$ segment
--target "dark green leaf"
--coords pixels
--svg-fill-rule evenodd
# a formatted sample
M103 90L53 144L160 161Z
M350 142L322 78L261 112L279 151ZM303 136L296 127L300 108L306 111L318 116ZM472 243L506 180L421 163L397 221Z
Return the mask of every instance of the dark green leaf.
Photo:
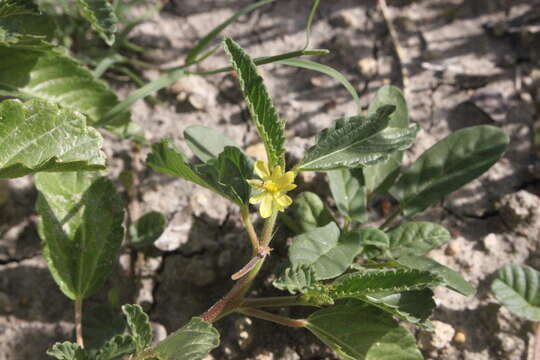
M497 299L500 303L508 308L511 312L520 317L533 321L540 321L540 273L534 269L525 265L510 264L503 267L498 270L497 277L493 282L491 288Z
M367 221L368 217L366 208L367 204L366 189L363 182L362 170L358 169L343 169L341 170L336 170L327 172L331 192L340 213L349 221L355 220L353 221L363 222Z
M327 75L332 77L337 80L342 84L352 97L358 109L358 111L360 114L361 108L360 100L356 91L353 85L347 80L343 74L336 70L326 65L311 60L296 58L278 61L277 63L280 64L302 68L320 72Z
M422 222L407 222L401 224L387 232L390 242L390 253L396 258L407 255L423 255L433 249L438 247L452 239L450 233L443 227L434 223L420 221Z
M302 192L295 198L290 211L293 217L294 223L289 225L292 229L298 233L303 233L326 225L331 222L335 221L331 214L317 194L310 192Z
M232 66L238 75L240 81L240 85L253 121L265 146L269 162L270 169L277 165L284 167L284 141L285 143L284 129L285 123L279 117L261 77L258 73L256 66L246 52L235 42L229 38L224 39L224 47L230 58Z
M98 352L96 356L96 360L112 360L116 359L120 356L135 353L136 348L132 336L126 335L116 335L104 344L104 345Z
M194 125L185 129L184 134L186 143L192 152L203 162L207 162L208 160L217 158L219 154L223 152L227 146L240 148L232 139L215 130L204 126Z
M95 129L87 127L85 118L79 113L60 108L56 105L40 100L34 99L23 104L17 100L5 100L0 103L0 143L2 150L0 157L0 178L13 178L41 171L61 171L94 170L103 169L105 164L104 154L100 151L103 139Z
M425 209L479 176L490 168L502 155L506 149L509 139L503 131L493 126L482 125L466 128L453 133L437 143L426 151L407 169L394 186L390 189L390 193L399 201L405 217L409 218Z
M156 211L152 211L144 215L136 221L130 226L130 232L132 245L137 249L141 249L152 245L164 231L166 226L166 220L164 215Z
M275 288L282 290L286 290L292 294L303 293L307 289L313 285L315 281L315 276L312 268L308 266L299 266L295 267L290 267L286 268L282 274L272 283Z
M419 360L424 359L416 346L415 339L406 329L401 326L388 314L378 311L374 308L360 305L355 302L350 304L334 306L317 311L308 318L307 328L337 353L343 360Z
M47 354L54 357L59 360L89 360L84 350L78 344L69 342L65 342L61 343L57 343L47 350Z
M112 339L115 335L123 333L126 327L126 322L123 316L121 316L117 310L108 304L100 304L83 312L83 323L82 321L85 349L99 349L108 341Z
M90 23L92 27L105 41L109 45L113 45L115 38L115 34L117 30L117 24L118 20L113 8L107 0L77 0L77 4L84 18Z
M427 257L410 255L399 257L396 261L400 264L408 268L429 271L440 276L443 280L442 286L443 285L465 296L471 296L476 293L476 289L469 283L457 272Z
M234 14L212 30L195 44L195 46L191 49L186 57L185 63L189 64L197 62L198 58L201 59L198 56L203 50L207 48L212 41L229 25L234 22L240 17L254 10L276 0L262 0L252 4L251 4L243 8L239 11Z
M437 305L433 299L433 291L430 289L423 289L417 290L394 293L378 293L366 295L358 298L361 300L379 308L403 320L419 325L424 325Z
M153 338L152 330L148 316L139 305L126 304L122 306L122 311L125 315L131 336L135 345L135 353L139 354L150 346Z
M331 295L334 299L347 298L353 298L369 294L385 292L399 292L417 290L441 284L442 280L438 275L429 272L412 269L382 269L376 270L359 271L343 275L334 281L331 286Z
M43 254L54 278L66 296L72 299L81 299L90 295L100 288L111 270L118 253L123 237L123 221L124 213L122 201L111 181L94 173L68 172L70 173L40 173L34 178L39 192L36 209L41 217L38 227L43 246Z
M390 114L394 111L394 106L389 105L379 109L376 114L367 118L360 116L339 119L334 122L331 127L322 131L316 139L316 144L307 150L299 166L299 171L318 171L331 170L343 168L352 168L373 163L380 159L368 152L363 147L364 143L371 137L382 131L387 126Z
M190 322L169 336L155 347L151 353L157 355L164 360L200 360L205 356L213 349L219 345L219 333L210 323L203 321L201 318L193 317Z
M382 231L376 228L370 228L367 227L363 228L356 229L346 234L346 236L351 237L355 237L362 248L362 254L365 259L370 259L384 255L387 251L389 247L390 241L387 235Z
M88 116L91 124L95 124L102 119L106 112L118 103L117 97L102 81L95 79L91 72L69 57L53 51L39 52L9 48L0 46L0 57L2 61L2 70L0 74L0 95L42 99L59 105L65 108L78 111ZM111 124L115 126L126 125L129 121L129 113L124 113L116 116Z
M390 128L407 129L409 125L409 116L406 101L400 89L391 85L385 85L378 90L374 100L369 104L368 114L374 114L379 108L388 104L394 105L397 109L390 115L388 127ZM404 152L400 151L389 156L387 160L378 164L364 168L363 170L366 186L369 192L375 192L384 193L395 181L398 175Z
M289 249L289 259L292 266L308 266L313 270L316 280L330 279L340 275L347 270L356 257L361 251L361 247L356 238L345 236L340 238L340 231L337 225L332 222L323 227L320 227L305 233L297 236Z

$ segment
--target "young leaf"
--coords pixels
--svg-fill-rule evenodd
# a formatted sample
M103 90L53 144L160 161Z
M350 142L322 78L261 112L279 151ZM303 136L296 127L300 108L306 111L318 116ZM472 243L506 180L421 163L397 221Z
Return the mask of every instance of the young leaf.
M244 154L238 148L232 147L226 147L224 151L214 160L204 164L193 166L187 162L185 155L176 149L170 140L163 140L152 146L152 152L148 155L147 164L153 169L158 172L168 175L181 178L212 190L234 202L240 205L244 205L248 203L251 189L245 180L252 178L252 168Z
M150 346L153 338L152 330L148 316L139 305L126 304L122 306L122 311L126 317L129 330L135 346L135 353L139 354Z
M118 313L117 309L108 304L99 304L83 312L83 319L82 323L83 329L85 349L98 349L103 346L117 334L123 333L126 328L126 322L123 316Z
M447 242L451 239L450 233L443 227L434 223L420 221L422 222L407 222L401 224L387 232L390 242L390 253L396 258L407 255L423 255L433 249Z
M353 221L363 222L367 221L368 214L366 209L367 203L366 191L364 186L362 173L360 169L341 169L327 172L330 189L339 211L348 221Z
M371 137L380 132L387 126L390 114L394 111L394 106L389 105L379 109L376 114L367 118L360 116L339 119L334 122L331 127L324 130L320 133L316 140L316 144L307 150L302 161L299 165L299 171L323 171L344 168L352 168L373 163L379 159L374 158L371 154L364 149L362 149L363 143Z
M224 39L224 47L230 58L232 66L238 75L240 81L240 85L253 121L265 146L268 157L270 169L279 164L284 169L284 144L285 140L284 131L285 123L279 117L261 77L258 73L256 66L246 52L235 42L229 38Z
M298 233L303 233L328 224L335 221L332 215L317 194L310 192L302 192L295 198L290 211L294 220L294 224L286 224Z
M315 282L315 276L312 268L308 266L298 266L294 267L287 267L284 271L277 279L273 281L272 285L280 290L286 290L292 294L303 293L307 289L311 287Z
M185 64L196 63L199 58L198 56L203 50L207 48L210 43L229 25L234 22L240 17L254 10L276 0L260 0L241 9L212 30L195 44L195 46L191 49L186 57Z
M385 85L379 89L373 100L369 106L368 115L374 114L381 107L388 104L394 105L397 109L390 115L388 126L390 128L406 129L409 125L409 116L406 101L400 89L391 85ZM386 161L364 168L363 171L366 187L370 193L375 192L384 193L395 181L398 175L403 156L403 152L399 151L390 155Z
M78 344L70 342L64 342L62 343L58 343L54 344L51 348L47 350L47 354L54 357L59 360L89 360L89 358L85 352L83 348L81 348Z
M352 97L357 107L359 114L361 111L361 107L360 100L356 91L353 85L347 80L343 74L336 70L326 65L307 59L293 58L294 59L289 59L277 61L276 63L291 66L297 67L320 72L327 75L332 77L337 80L342 84Z
M130 231L132 245L137 249L141 249L152 245L164 231L166 226L166 220L164 215L156 211L152 211L144 215L133 223L130 227L129 231Z
M206 356L211 350L218 346L220 340L218 331L209 323L204 321L200 318L194 316L189 323L170 335L151 350L153 355L157 355L160 359L167 360L199 360Z
M334 299L349 298L353 298L369 294L385 292L399 292L417 290L441 284L442 280L438 275L429 272L412 269L382 269L378 270L359 271L352 273L345 274L334 281L331 285L331 295Z
M100 151L103 139L95 129L87 127L85 118L79 113L60 108L56 105L40 100L34 99L23 104L17 100L5 100L0 103L0 145L3 150L0 154L0 178L10 178L22 176L40 171L58 171L99 170L104 168L105 162L104 154Z
M117 97L102 81L95 79L91 72L69 57L54 51L40 52L9 48L0 46L0 58L2 58L2 72L0 72L0 95L28 98L38 98L55 103L65 108L81 112L89 117L89 124L95 124L101 120L107 111L118 103ZM109 125L114 126L126 125L130 120L129 114L125 112L115 117Z
M43 246L43 253L53 277L65 295L74 300L87 297L100 288L111 269L120 247L123 237L123 229L122 225L124 214L122 202L111 181L94 173L69 172L69 173L48 174L42 173L36 175L35 180L39 193L36 209L41 217L38 227Z
M417 290L394 293L378 293L366 295L359 299L382 310L411 323L425 326L426 322L431 315L436 305L433 299L433 291L430 289Z
M185 142L196 157L203 162L207 162L211 159L217 158L219 154L225 150L225 147L239 147L234 141L214 129L198 125L186 127L184 134Z
M499 269L497 273L497 277L493 282L491 288L497 299L500 303L508 308L511 312L520 317L533 321L540 321L540 273L532 268L525 265L509 264Z
M414 269L426 271L436 274L443 279L442 285L465 296L471 296L476 293L476 289L469 283L457 272L427 257L410 255L400 257L396 260L399 264L411 269Z
M382 255L386 253L389 247L390 241L387 235L382 231L376 228L363 227L365 228L356 229L347 233L346 236L352 237L356 237L358 242L362 248L362 254L365 259L370 259L375 258Z
M293 267L298 266L308 266L313 270L316 280L330 279L340 275L345 272L350 265L361 251L361 247L356 238L352 237L344 236L340 238L340 231L337 225L333 222L326 225L297 236L293 243L289 249L289 259Z
M479 176L490 168L502 155L506 149L509 139L503 131L493 126L483 125L462 129L448 136L434 145L421 155L403 174L398 181L389 191L400 203L404 216L408 218L424 210L429 206L437 202L447 195Z
M77 4L82 15L91 25L94 30L101 36L108 45L113 45L115 38L115 34L117 30L117 25L118 19L111 4L106 0L77 0Z
M333 306L325 309L319 310L309 316L307 328L321 340L329 346L344 360L392 360L396 359L403 360L419 360L424 359L416 346L415 338L403 327L398 324L390 315L380 311L373 307L364 306L355 302L350 304Z
M116 335L104 344L102 348L97 352L96 356L96 360L114 360L123 355L135 353L136 348L132 336L126 335Z

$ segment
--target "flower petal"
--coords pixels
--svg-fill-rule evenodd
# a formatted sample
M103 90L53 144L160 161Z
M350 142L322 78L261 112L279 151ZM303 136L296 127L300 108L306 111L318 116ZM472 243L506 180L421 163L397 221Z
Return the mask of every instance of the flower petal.
M255 172L260 178L265 179L270 177L271 175L266 162L259 160L255 162L254 169Z
M256 179L249 179L245 181L251 186L257 189L264 189L264 183L262 180Z
M277 203L278 204L284 208L287 207L293 203L292 199L288 196L284 194L281 195L277 196L276 195L275 199Z
M278 183L280 179L283 175L283 171L280 165L276 165L272 170L271 179L274 183Z
M273 211L273 197L269 194L265 193L266 196L264 197L260 207L260 213L262 218L267 218L271 216Z
M290 184L280 188L280 190L284 193L292 190L296 188L298 186L295 184Z
M255 195L251 197L250 196L249 202L252 204L257 204L263 202L264 198L268 195L267 194L266 192L262 192L262 193Z
M276 180L276 184L281 188L283 188L287 186L288 185L293 183L295 178L295 173L292 171L287 171L286 173L282 175L279 179Z

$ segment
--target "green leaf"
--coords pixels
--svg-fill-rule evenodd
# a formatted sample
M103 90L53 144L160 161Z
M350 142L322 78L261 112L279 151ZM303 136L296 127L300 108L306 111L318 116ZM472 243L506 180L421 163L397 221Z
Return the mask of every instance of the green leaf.
M347 236L340 237L340 231L337 225L333 222L326 225L297 236L289 249L289 259L292 266L308 266L313 270L316 280L330 279L340 275L346 271L355 258L361 251L361 247L356 238Z
M60 360L89 360L83 348L81 348L78 344L70 342L64 342L62 343L57 343L47 350L47 354L56 358Z
M112 182L103 177L97 177L95 173L70 172L53 174L40 173L34 178L39 192L36 209L41 217L38 228L43 247L43 253L53 277L65 295L74 300L88 297L101 287L109 273L117 256L123 237L123 229L122 225L124 214L122 201Z
M315 282L315 275L312 268L308 266L298 266L294 267L287 267L284 271L277 279L272 282L273 286L280 290L286 290L292 294L303 293L307 289L311 287Z
M245 51L235 42L229 38L224 39L225 50L229 56L231 61L231 65L238 75L240 86L244 95L252 119L265 146L268 158L270 169L279 164L284 169L284 146L285 140L284 131L285 123L279 117L261 77L258 73L256 66L253 61Z
M85 119L80 113L60 108L56 105L40 100L31 100L23 104L17 100L5 100L0 103L0 143L2 150L0 157L0 178L13 178L41 171L61 171L94 170L103 169L105 164L104 154L100 151L103 139L95 129L87 127Z
M191 49L186 57L185 64L191 64L197 62L199 54L208 47L211 42L229 25L234 22L240 17L250 12L275 0L262 0L255 3L249 5L243 8L234 14L212 30L195 44L195 46Z
M106 0L77 0L77 4L82 15L91 25L94 30L101 36L108 45L112 45L115 39L115 35L117 28L118 19L111 4Z
M143 310L140 305L136 305L127 304L122 306L122 311L126 317L129 330L135 346L135 353L139 354L150 346L153 338L152 329L150 324L148 315Z
M343 360L419 360L424 359L416 346L415 339L405 328L401 326L389 315L370 307L360 305L356 302L350 304L338 305L317 311L308 317L307 328L337 353Z
M194 125L186 128L184 132L184 136L186 143L192 152L203 162L207 162L218 157L218 155L224 151L227 146L240 148L232 139L213 129L204 126Z
M423 255L433 249L438 247L452 239L450 233L443 227L437 224L429 222L420 221L418 222L407 222L401 224L387 232L390 242L390 253L395 258L407 255Z
M133 354L136 350L134 342L132 336L126 335L116 335L104 344L104 346L97 352L96 356L96 360L112 360L116 359L120 356L128 354Z
M213 349L219 345L219 333L210 323L203 321L201 318L193 317L190 322L169 336L155 347L151 353L157 355L164 360L200 360L205 356Z
M406 129L409 125L409 116L406 101L400 89L391 85L385 85L378 90L373 101L369 104L368 114L375 114L379 108L388 104L394 105L397 109L390 115L388 127L391 128ZM399 151L389 156L387 160L378 164L364 168L363 170L366 187L370 193L375 192L384 193L395 181L399 173L400 167L403 157L403 152Z
M336 170L327 172L331 192L340 213L349 221L353 221L364 222L368 220L368 216L366 208L367 202L366 190L364 186L362 173L360 169L344 169L340 170Z
M331 222L335 221L332 215L317 194L310 192L302 192L295 198L290 211L294 220L293 224L286 224L298 233L303 233L326 225Z
M159 238L164 231L166 226L166 220L164 215L159 212L153 211L144 215L133 223L130 227L131 242L135 248L140 249L150 246Z
M108 341L112 339L115 335L123 333L126 327L126 322L123 316L118 313L117 309L108 304L99 304L83 312L83 322L82 322L84 338L84 344L86 349L99 349Z
M359 299L382 310L411 323L427 327L426 322L431 315L436 305L433 299L433 291L430 289L417 290L394 293L378 293L366 295Z
M39 13L39 7L35 4L33 0L0 0L0 18L23 15L31 15Z
M148 155L147 164L156 171L170 176L179 177L207 188L219 194L240 205L248 204L251 189L245 180L252 178L252 174L253 170L246 157L238 148L232 147L226 147L224 151L214 160L204 164L192 165L187 162L185 155L176 149L170 140L164 140L152 146L152 152Z
M362 248L362 254L365 259L370 259L375 258L382 255L386 253L389 247L390 241L387 235L382 231L376 228L363 227L365 228L356 229L347 233L346 236L355 237Z
M0 95L28 98L39 98L59 105L65 108L80 112L89 117L89 124L95 124L101 120L107 111L118 103L117 97L102 81L95 79L91 72L69 57L53 51L40 52L9 48L0 46L0 58L2 58L2 72L0 72ZM122 113L112 119L111 126L127 125L130 119L128 113Z
M353 298L369 294L385 292L399 292L415 290L419 290L428 287L439 285L443 281L440 277L427 271L423 271L414 269L406 269L401 268L397 269L382 269L361 271L345 274L334 281L331 285L331 295L334 299Z
M534 269L525 265L509 264L499 269L497 273L497 277L493 282L491 288L498 301L516 315L522 318L532 321L540 321L540 273Z
M509 141L508 136L501 130L492 126L483 125L466 128L453 133L437 143L422 154L403 174L398 181L389 191L400 203L404 216L408 218L424 210L441 199L487 171L503 154Z
M360 100L358 96L357 92L353 85L347 80L343 74L336 70L326 65L310 60L305 59L293 58L294 59L289 59L278 61L276 63L284 65L297 67L315 71L325 74L332 77L337 80L342 84L352 97L357 107L359 114L361 111L361 107Z
M383 130L388 124L389 116L394 110L393 106L389 105L379 109L376 114L367 118L360 116L339 119L334 122L331 127L324 130L317 137L316 144L307 150L302 161L299 165L299 171L321 171L338 169L343 168L352 168L373 163L379 159L363 148L364 142Z

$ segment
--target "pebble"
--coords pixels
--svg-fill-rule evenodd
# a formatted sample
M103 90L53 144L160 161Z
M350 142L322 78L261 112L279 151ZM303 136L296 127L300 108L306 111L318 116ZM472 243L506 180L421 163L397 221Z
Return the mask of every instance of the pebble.
M460 249L459 242L458 240L453 240L449 242L445 250L445 254L449 256L454 256L458 254Z
M366 57L359 60L358 59L357 66L358 70L360 74L366 77L370 78L376 75L378 70L377 62L374 58L370 57Z
M464 344L466 341L466 334L462 330L458 330L455 334L453 341L457 344Z
M448 346L454 337L455 332L454 328L450 325L446 323L440 321L434 320L432 323L434 327L434 332L422 332L420 336L420 341L423 347L430 350L435 349L442 349Z

